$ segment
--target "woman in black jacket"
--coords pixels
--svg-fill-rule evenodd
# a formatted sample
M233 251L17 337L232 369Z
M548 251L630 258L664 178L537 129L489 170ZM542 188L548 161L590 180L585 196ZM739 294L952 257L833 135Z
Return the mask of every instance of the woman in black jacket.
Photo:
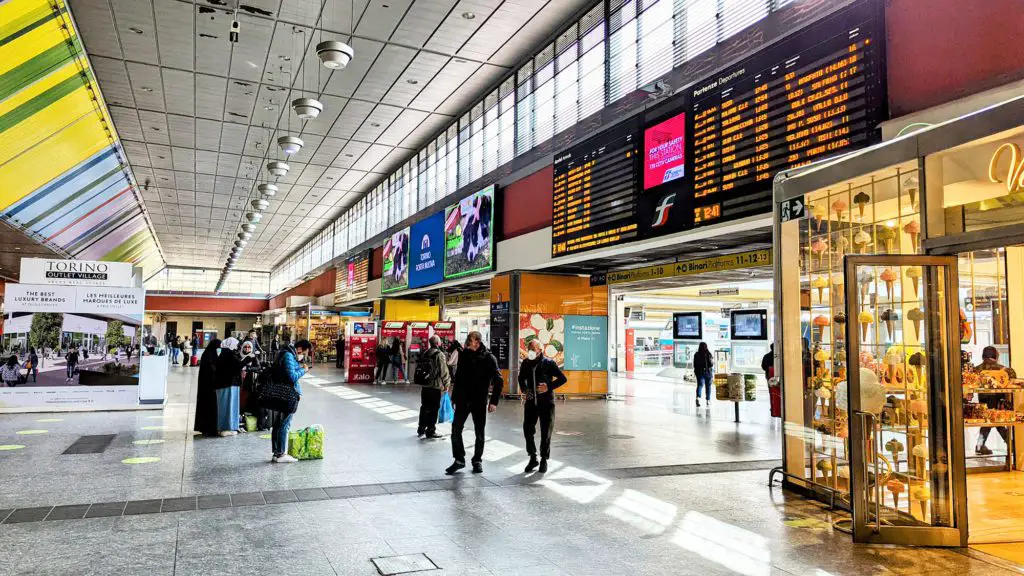
M700 342L698 349L693 359L693 367L697 382L696 399L696 406L700 406L700 399L702 386L704 387L706 403L710 404L711 385L713 374L714 361L706 342Z
M217 436L217 416L216 373L218 354L221 344L220 339L213 339L207 347L200 358L196 404L194 430L208 436Z

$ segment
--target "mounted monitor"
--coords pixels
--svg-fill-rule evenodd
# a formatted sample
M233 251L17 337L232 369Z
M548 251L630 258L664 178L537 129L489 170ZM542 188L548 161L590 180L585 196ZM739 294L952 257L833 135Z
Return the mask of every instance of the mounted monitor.
M445 253L444 262L444 279L451 279L489 271L494 268L494 216L495 186L491 185L446 208L444 222Z
M673 339L678 340L702 340L702 316L701 312L687 312L685 313L673 313Z
M768 331L767 310L763 309L740 309L738 310L733 310L730 315L730 336L731 340L768 340Z

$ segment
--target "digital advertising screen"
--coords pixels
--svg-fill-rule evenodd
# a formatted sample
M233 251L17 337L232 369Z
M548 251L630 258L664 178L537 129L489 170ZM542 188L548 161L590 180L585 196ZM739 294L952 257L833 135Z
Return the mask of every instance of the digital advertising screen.
M409 256L410 244L409 229L405 228L393 234L385 243L383 247L382 293L392 292L409 288Z
M369 272L369 256L366 252L350 258L338 266L336 273L335 300L336 305L362 299L367 297L367 288Z
M494 228L493 224L495 187L492 185L446 208L444 220L444 279L452 279L492 270L494 265Z
M415 288L440 283L444 278L444 229L445 215L442 210L412 225L410 231L411 248L409 278L409 288Z
M673 338L677 340L702 340L702 316L700 312L690 312L688 313L673 313Z
M644 132L644 165L643 170L644 190L685 177L686 172L685 168L686 160L686 114L682 113L647 128Z
M768 340L767 310L761 309L752 309L750 310L733 310L730 315L730 338L733 340Z

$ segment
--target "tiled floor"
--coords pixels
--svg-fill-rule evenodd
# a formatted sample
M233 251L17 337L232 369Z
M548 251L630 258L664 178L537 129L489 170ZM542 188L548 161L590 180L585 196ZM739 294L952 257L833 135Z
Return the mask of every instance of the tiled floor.
M328 440L325 460L285 465L268 464L269 442L257 433L222 439L192 439L188 402L195 373L176 368L172 373L172 403L162 412L0 416L0 444L22 444L24 449L0 452L0 548L0 574L172 574L377 575L372 558L423 553L440 569L416 574L514 575L741 574L1010 574L990 563L950 551L854 546L847 535L832 530L827 513L818 506L766 486L765 467L778 457L778 431L765 422L731 423L731 405L706 411L692 409L692 387L679 386L677 406L646 402L571 402L559 405L552 469L545 477L525 477L518 405L508 401L489 421L484 476L449 480L440 471L451 461L448 442L415 439L416 390L338 386L330 370L308 380L296 425L324 424ZM102 454L61 454L81 435L117 434ZM159 462L128 465L122 459L158 456ZM47 434L17 435L23 429L46 429Z

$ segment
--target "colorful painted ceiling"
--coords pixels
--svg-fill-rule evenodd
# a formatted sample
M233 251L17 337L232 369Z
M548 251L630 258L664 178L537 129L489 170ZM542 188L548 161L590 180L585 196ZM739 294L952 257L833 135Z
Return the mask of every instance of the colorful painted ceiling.
M144 268L146 276L162 268L164 261L138 195L88 61L62 0L0 0L0 218L38 241L73 258L88 260L128 261Z

